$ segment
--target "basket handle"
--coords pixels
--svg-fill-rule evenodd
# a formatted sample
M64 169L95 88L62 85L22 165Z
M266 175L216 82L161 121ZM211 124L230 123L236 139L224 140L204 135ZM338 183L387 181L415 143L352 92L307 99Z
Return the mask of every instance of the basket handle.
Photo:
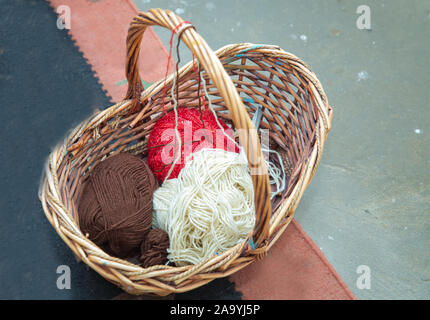
M201 36L193 28L187 27L180 32L182 40L196 57L222 96L231 115L234 126L238 130L240 141L245 150L251 171L255 194L256 222L253 234L253 240L257 247L251 245L253 254L265 254L267 240L269 233L269 224L271 213L270 188L267 170L261 150L260 144L256 130L231 79L223 67L219 59ZM139 104L143 89L140 79L137 61L139 56L141 41L147 26L160 26L176 32L178 27L186 25L180 17L168 10L158 9L151 9L147 12L142 12L132 20L128 31L127 44L126 74L128 82L128 90L125 99L132 99L134 104Z

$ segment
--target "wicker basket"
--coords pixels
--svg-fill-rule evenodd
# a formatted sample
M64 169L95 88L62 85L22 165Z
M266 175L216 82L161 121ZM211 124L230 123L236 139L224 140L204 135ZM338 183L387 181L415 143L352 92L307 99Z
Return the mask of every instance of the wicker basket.
M51 153L46 163L39 193L46 216L57 232L79 259L83 261L106 279L131 294L156 294L162 296L172 293L188 291L205 284L216 278L228 276L264 256L286 228L291 220L304 191L314 175L320 161L326 137L331 125L332 112L320 82L307 65L298 58L276 46L244 44L228 45L214 53L190 24L183 23L181 18L167 10L153 9L134 18L128 31L126 72L129 85L125 100L94 115L74 129ZM269 130L271 148L276 148L284 157L283 162L288 165L289 177L287 187L282 194L271 201L269 181L264 161L258 163L260 171L252 176L255 191L256 227L245 241L223 253L194 265L182 267L159 265L145 269L133 263L109 255L84 236L78 226L76 204L81 188L82 181L94 165L108 157L123 152L141 154L146 152L147 138L154 124L162 115L163 89L166 85L165 110L172 109L170 93L174 75L155 83L143 92L138 70L137 63L142 36L148 26L155 25L174 30L180 25L184 26L180 34L181 39L191 50L201 66L211 100L219 117L238 131L240 140L251 164L262 158L260 143L251 119L258 105L262 107L263 113L260 127ZM199 106L198 87L192 61L179 70L177 77L179 106L194 107Z

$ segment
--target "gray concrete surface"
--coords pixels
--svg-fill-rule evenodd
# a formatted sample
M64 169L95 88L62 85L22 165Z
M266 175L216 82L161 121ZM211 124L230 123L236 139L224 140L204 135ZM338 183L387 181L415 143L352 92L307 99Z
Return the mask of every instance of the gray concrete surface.
M332 0L316 1L290 0L220 0L216 1L180 0L134 0L141 11L156 7L171 9L192 22L214 50L229 43L247 42L276 44L306 61L322 82L334 111L333 127L328 138L320 168L296 211L296 217L359 299L430 299L430 293L430 113L429 65L430 49L430 2L417 0L407 1ZM371 30L359 30L356 26L357 15L356 10L359 5L368 5L371 10ZM357 289L357 268L362 264L371 269L371 289ZM156 31L167 45L170 34L158 28ZM186 48L182 47L181 56L183 62L192 58Z

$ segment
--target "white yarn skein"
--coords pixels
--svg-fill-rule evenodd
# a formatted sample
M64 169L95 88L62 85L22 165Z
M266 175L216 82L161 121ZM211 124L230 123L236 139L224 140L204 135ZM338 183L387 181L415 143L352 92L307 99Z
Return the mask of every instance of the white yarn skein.
M161 187L156 190L157 194L157 208L153 207L153 212L152 227L161 229L166 231L167 229L168 218L169 208L170 203L172 200L172 191L175 187L177 179L169 179L164 182ZM155 204L154 199L152 204Z
M170 179L155 191L153 198L153 207L156 214L156 219L159 227L169 234L170 246L168 250L168 260L179 266L191 264L196 264L207 258L227 250L244 240L255 226L255 220L254 191L247 161L239 154L221 149L213 149L205 148L192 154L193 158L187 161L177 179Z

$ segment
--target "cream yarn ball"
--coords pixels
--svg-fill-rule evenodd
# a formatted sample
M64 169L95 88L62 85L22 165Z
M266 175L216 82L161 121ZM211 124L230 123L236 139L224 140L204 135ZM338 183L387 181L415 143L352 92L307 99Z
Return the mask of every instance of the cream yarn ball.
M176 179L167 180L153 194L154 224L168 233L170 242L168 250L168 260L179 266L198 263L212 256L225 251L244 240L253 229L255 224L254 190L246 156L242 153L229 152L222 149L212 149L206 148L192 154L192 159L188 160Z

